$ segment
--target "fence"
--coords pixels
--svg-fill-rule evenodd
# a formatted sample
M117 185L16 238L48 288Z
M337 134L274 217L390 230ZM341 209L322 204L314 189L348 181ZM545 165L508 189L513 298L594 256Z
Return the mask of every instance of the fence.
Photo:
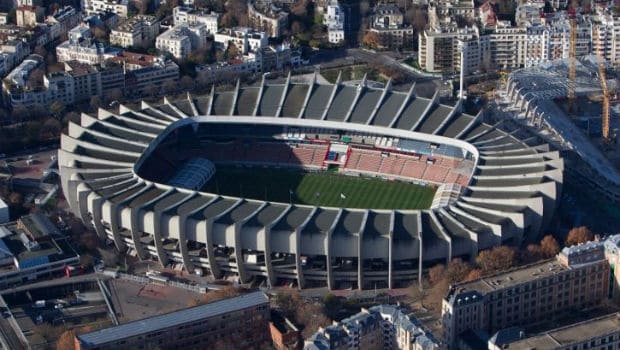
M174 287L190 291L196 293L205 294L208 289L206 285L194 285L182 282L171 280L163 281L157 280L158 284ZM155 283L155 280L145 276L140 276L124 273L118 273L118 278L124 279L143 284Z

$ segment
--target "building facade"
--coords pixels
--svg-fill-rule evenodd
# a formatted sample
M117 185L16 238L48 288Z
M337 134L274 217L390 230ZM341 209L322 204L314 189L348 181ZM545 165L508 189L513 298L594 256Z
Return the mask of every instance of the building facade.
M119 52L105 46L101 43L94 39L90 30L87 26L81 25L70 30L68 34L68 40L60 44L56 48L57 62L76 61L93 65L100 64L108 58L112 57Z
M38 22L42 22L44 14L44 8L36 6L20 6L16 8L15 16L16 14L16 24L21 27L34 27Z
M304 350L381 350L385 349L396 350L440 350L440 344L431 333L424 329L417 319L409 316L400 307L392 305L379 305L363 310L359 313L327 327L322 328L305 341Z
M568 350L608 350L620 348L620 315L616 313L604 316L548 331L531 336L526 337L522 331L512 338L500 343L489 341L488 350L501 350L505 349L516 350L547 349Z
M155 40L159 33L159 22L155 16L143 15L136 15L122 22L115 28L110 31L110 44L126 48L131 47L149 48L154 45Z
M188 7L182 6L178 6L173 9L173 13L174 25L189 24L204 24L206 28L208 34L212 35L218 32L218 20L220 16L219 14L212 12L209 13L202 10L198 10Z
M82 8L87 16L94 15L103 12L110 11L117 14L120 17L128 18L129 4L129 0L82 0L83 4Z
M345 15L342 8L336 0L331 0L325 7L325 12L323 16L323 22L326 27L327 25L328 37L328 41L333 44L339 44L345 41L344 27Z
M369 31L377 33L386 47L392 49L413 48L414 33L412 27L403 23L403 15L395 4L380 4L375 7L370 29Z
M206 37L207 33L205 25L198 23L194 24L184 24L172 27L157 37L156 42L156 49L169 53L177 59L186 59L191 52L195 50L203 49L206 44Z
M449 349L454 349L457 337L466 330L483 331L491 333L507 327L529 325L547 318L549 314L570 310L576 310L597 305L608 297L610 267L606 259L603 245L598 242L566 248L554 259L534 264L477 280L451 286L449 293L443 301L442 316L445 343Z
M225 50L229 44L235 45L239 53L245 55L249 52L256 52L259 50L268 46L268 37L265 32L261 32L245 27L238 27L230 29L224 29L215 34L214 41L218 48Z
M270 37L281 37L288 25L288 13L275 5L274 3L270 2L263 3L254 1L250 1L248 4L248 14L249 26L259 31L265 32Z

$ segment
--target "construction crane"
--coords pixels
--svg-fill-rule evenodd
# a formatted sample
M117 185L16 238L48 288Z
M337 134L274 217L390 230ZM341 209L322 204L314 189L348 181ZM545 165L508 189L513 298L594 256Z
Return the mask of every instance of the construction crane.
M598 28L597 26L593 26L593 36L596 40L596 53L598 64L599 78L602 91L602 138L604 143L606 144L610 142L609 130L610 128L610 106L609 91L607 86L606 75L605 61L601 47L602 46L599 35Z
M575 96L576 65L576 53L577 31L577 25L574 11L569 11L570 21L570 35L569 58L569 63L568 82L567 89L568 107L569 113L572 113L573 111Z

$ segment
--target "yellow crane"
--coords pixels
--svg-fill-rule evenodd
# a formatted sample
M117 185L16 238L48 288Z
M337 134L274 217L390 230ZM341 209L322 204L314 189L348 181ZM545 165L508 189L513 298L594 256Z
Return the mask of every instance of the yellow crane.
M574 104L575 94L576 64L576 53L577 31L577 25L576 20L573 16L570 20L570 35L569 58L569 66L567 91L568 105L569 103L568 109L570 113L572 113Z
M609 131L610 127L610 110L609 91L607 86L606 75L605 61L604 56L602 50L602 46L601 39L599 36L598 26L597 28L596 24L593 28L593 36L596 40L596 53L598 64L599 78L602 91L602 136L604 144L610 141Z

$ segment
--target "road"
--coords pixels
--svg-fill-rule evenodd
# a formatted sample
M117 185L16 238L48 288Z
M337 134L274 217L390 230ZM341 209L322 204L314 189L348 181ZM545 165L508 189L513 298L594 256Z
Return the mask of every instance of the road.
M417 95L430 98L432 94L440 85L440 81L431 77L421 75L402 67L399 61L394 56L400 57L398 53L386 53L374 52L362 49L339 49L337 50L319 50L312 58L310 63L316 67L325 68L339 67L364 63L379 64L390 68L400 73L405 77L404 81L401 85L405 89L415 82L416 86L415 91Z

